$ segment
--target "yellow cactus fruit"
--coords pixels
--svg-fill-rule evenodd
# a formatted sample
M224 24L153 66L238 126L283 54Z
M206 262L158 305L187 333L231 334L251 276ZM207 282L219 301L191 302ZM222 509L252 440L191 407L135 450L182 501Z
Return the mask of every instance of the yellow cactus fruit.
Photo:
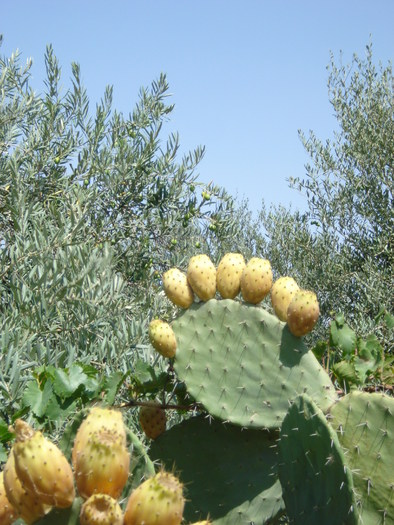
M79 519L80 521L80 525L123 525L123 514L120 505L115 499L108 495L102 494L94 494L84 502L82 506Z
M141 406L139 412L139 421L142 429L147 437L151 439L156 439L160 435L166 430L166 423L167 419L165 410L155 403L156 404Z
M155 350L160 353L163 357L171 358L175 356L177 344L175 334L173 330L167 322L157 319L150 321L148 333L150 341Z
M210 258L204 254L200 254L190 258L187 271L187 279L195 294L203 301L207 301L215 296L216 292L216 269Z
M291 277L285 276L277 279L274 283L271 290L271 302L273 307L276 314L280 320L286 322L287 318L287 310L291 300L294 296L295 292L299 290L299 287L295 280Z
M242 272L245 267L245 260L242 254L238 253L226 253L219 263L216 275L217 289L223 299L234 299L239 294L240 290Z
M320 311L319 309L319 305L316 294L314 292L306 290L298 290L294 295L288 307L287 314L287 322L290 332L295 336L300 337L312 331L318 319Z
M46 515L52 508L51 506L41 503L35 494L27 492L26 488L22 484L16 473L13 450L11 450L4 468L3 474L4 488L9 501L22 519L29 525Z
M79 427L75 438L72 453L72 464L75 471L75 467L77 454L84 449L90 437L98 430L104 428L116 432L122 439L123 446L126 446L126 431L122 414L120 411L109 408L96 406L90 409L88 416L84 420Z
M11 525L19 516L19 514L9 500L6 494L4 484L4 472L0 472L0 525Z
M163 274L163 285L164 291L167 296L175 305L185 309L190 307L194 300L193 290L188 282L186 274L176 268L171 268Z
M75 497L74 481L71 467L61 450L40 432L36 431L21 419L17 419L14 426L16 434L16 440L13 447L16 474L28 492L34 493L43 504L61 508L66 508L71 506Z
M128 478L129 472L130 455L126 447L123 442L123 438L116 431L102 428L91 435L82 450L77 453L74 467L76 484L79 494L85 499L94 494L106 494L116 499L120 497Z
M270 262L266 259L254 257L249 260L244 269L241 278L241 292L244 300L249 303L256 304L262 301L267 294L269 293L272 286L272 271Z
M124 519L124 525L180 525L182 521L185 501L183 494L183 486L177 478L172 474L162 471L144 482L131 493L126 508Z
M211 525L212 523L212 522L208 520L204 520L202 521L195 522L191 524L189 525Z

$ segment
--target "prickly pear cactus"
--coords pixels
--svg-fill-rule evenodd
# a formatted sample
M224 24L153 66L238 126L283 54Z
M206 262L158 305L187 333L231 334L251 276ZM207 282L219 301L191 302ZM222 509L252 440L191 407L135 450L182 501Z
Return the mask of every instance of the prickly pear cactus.
M262 308L228 299L224 300L213 299L205 303L194 304L172 324L177 340L177 350L174 362L174 367L180 379L184 381L191 395L205 406L210 414L221 419L246 427L265 428L279 428L290 403L299 393L307 392L324 411L336 400L335 390L328 375L305 345L301 339L292 335L285 324Z
M174 469L185 486L187 501L185 507L184 517L189 522L207 519L208 514L214 525L243 525L247 523L262 525L284 511L281 488L277 473L276 442L277 434L255 429L244 429L199 415L174 426L159 437L152 444L149 452L152 459L160 461L168 469Z
M353 472L357 503L360 515L360 523L371 525L394 525L394 399L385 395L376 393L368 393L355 391L341 398L330 410L332 419L331 424L338 434L339 440L346 453L346 459Z
M309 397L305 394L298 397L289 409L281 427L279 445L279 476L282 486L286 510L292 524L299 525L333 524L340 525L357 525L357 516L355 510L353 483L351 473L345 462L345 457L335 432L327 422L323 413Z

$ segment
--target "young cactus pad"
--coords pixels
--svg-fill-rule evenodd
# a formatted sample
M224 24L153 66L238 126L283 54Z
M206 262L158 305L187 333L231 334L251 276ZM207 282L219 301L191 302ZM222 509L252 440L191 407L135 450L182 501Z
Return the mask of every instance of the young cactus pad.
M294 401L283 421L280 433L279 447L279 464L278 469L287 513L293 525L357 525L352 476L350 470L345 463L345 457L335 432L327 422L323 413L307 395L301 395Z
M385 395L376 393L368 393L355 391L343 397L330 410L332 418L331 424L338 433L339 440L346 453L346 459L353 472L353 476L360 516L360 523L376 525L394 525L394 399Z
M251 523L262 525L279 514L284 510L280 484L276 469L277 460L276 433L252 429L246 429L199 416L184 421L168 430L151 444L150 453L151 458L162 462L167 469L175 469L186 489L186 501L184 517L189 522L205 519L209 515L213 525L243 525Z
M292 335L285 324L262 308L228 299L224 300L213 299L205 303L194 304L173 323L173 329L176 335L178 348L174 363L174 367L180 379L184 381L191 395L205 406L212 416L246 427L279 428L291 401L300 393L308 393L324 411L336 400L335 390L329 377L312 353L308 351L302 340Z

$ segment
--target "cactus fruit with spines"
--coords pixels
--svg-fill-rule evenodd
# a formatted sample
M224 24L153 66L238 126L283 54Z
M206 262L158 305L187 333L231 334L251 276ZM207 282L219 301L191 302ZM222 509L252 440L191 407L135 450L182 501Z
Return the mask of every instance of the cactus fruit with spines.
M299 290L299 287L294 278L288 276L284 276L277 279L273 284L271 290L271 302L274 309L275 313L281 321L287 322L287 313L288 307L293 297L295 292Z
M76 459L79 452L83 451L88 441L95 432L104 428L115 433L121 437L122 443L126 447L126 431L122 414L119 410L115 410L107 407L95 406L90 409L88 414L79 427L75 437L74 444L72 450L72 460L73 468L76 469Z
M183 493L183 487L176 476L168 472L159 471L156 475L146 480L132 492L128 500L124 516L124 525L180 525L183 515L185 500Z
M150 322L148 332L149 338L152 345L155 350L160 353L163 357L170 358L174 357L176 350L176 340L175 335L170 325L166 322L159 319L155 319Z
M116 499L120 497L128 478L130 457L127 449L123 442L123 438L116 431L103 428L94 432L87 441L85 447L77 453L75 461L74 471L77 488L79 493L83 498L88 498L95 493L107 494Z
M176 268L171 268L163 274L163 284L164 292L173 304L182 308L186 309L193 303L194 299L193 291L188 281L185 273Z
M167 419L165 410L160 407L157 403L153 403L149 405L144 405L140 407L139 414L139 421L142 429L147 437L151 439L156 439L160 435L166 430L166 425Z
M115 499L108 495L102 494L94 494L83 503L80 514L80 525L123 525L123 515L122 510L119 504Z
M254 304L260 303L268 294L271 290L273 278L271 265L268 260L256 257L252 257L247 263L243 270L240 284L242 297L246 302Z
M75 497L74 480L71 467L61 450L40 432L35 430L27 423L21 419L17 419L14 424L14 428L16 435L16 440L13 446L13 452L16 473L26 491L35 495L40 503L60 508L70 507Z
M13 506L9 500L6 493L4 486L4 473L0 471L0 525L10 525L19 517L17 510Z
M302 394L294 400L285 417L280 430L278 467L279 477L283 490L283 497L290 522L296 525L315 525L319 523L334 523L338 525L356 525L358 521L356 510L352 474L346 462L345 455L339 443L337 435L327 421L325 416L309 396Z
M338 438L346 456L346 460L353 473L357 504L360 515L360 523L394 525L394 399L382 393L371 393L355 391L344 396L330 408L330 422L333 429L337 432Z
M190 258L187 270L187 279L193 291L201 301L207 301L215 296L216 292L216 269L210 258L204 253Z
M239 253L228 253L223 256L218 265L216 274L217 290L223 299L233 299L240 293L241 279L242 273L246 263L243 255Z
M27 491L18 477L15 468L15 462L12 448L6 462L4 469L4 475L3 477L4 487L7 497L22 519L29 525L49 513L52 507L50 505L46 505L39 501L36 495Z
M287 310L287 323L291 333L298 337L301 337L312 331L318 319L320 313L318 300L316 294L309 290L299 290L294 293Z

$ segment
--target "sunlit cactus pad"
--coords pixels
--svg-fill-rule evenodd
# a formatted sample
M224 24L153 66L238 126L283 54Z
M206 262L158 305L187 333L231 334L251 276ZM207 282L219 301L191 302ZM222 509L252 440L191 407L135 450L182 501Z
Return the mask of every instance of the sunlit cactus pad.
M215 525L243 525L251 523L261 525L284 511L281 489L276 470L276 445L277 433L271 434L263 430L245 429L199 416L182 422L164 433L151 445L150 454L152 459L161 461L167 469L173 469L185 485L187 499L184 516L188 523L208 518L208 512Z
M338 433L339 440L346 453L346 458L353 472L353 476L360 515L360 522L370 525L394 525L394 398L378 393L368 393L355 391L345 396L330 409L332 419L331 424Z
M302 341L290 333L285 323L262 308L229 299L221 300L213 299L205 303L194 304L172 324L177 340L177 350L174 367L178 375L185 383L190 393L215 417L246 427L279 428L290 403L298 394L307 392L324 411L336 400L335 390L328 375Z
M300 395L290 408L282 424L278 446L279 454L279 461L278 470L283 492L283 496L290 522L295 525L354 525L358 523L357 519L352 476L350 470L345 463L345 457L335 432L327 422L323 413L307 395Z

